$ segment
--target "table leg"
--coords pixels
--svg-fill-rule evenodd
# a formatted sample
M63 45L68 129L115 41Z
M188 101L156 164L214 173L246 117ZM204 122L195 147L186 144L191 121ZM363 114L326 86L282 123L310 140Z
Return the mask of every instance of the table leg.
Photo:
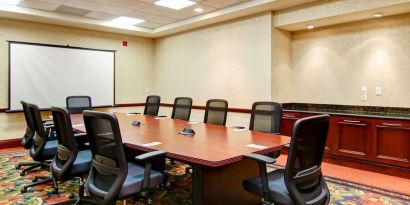
M215 168L202 166L197 164L193 166L193 205L224 205L228 204L243 205L257 205L261 200L260 198L245 191L242 186L242 181L245 179L258 176L259 172L257 163L250 160L244 160L224 166Z

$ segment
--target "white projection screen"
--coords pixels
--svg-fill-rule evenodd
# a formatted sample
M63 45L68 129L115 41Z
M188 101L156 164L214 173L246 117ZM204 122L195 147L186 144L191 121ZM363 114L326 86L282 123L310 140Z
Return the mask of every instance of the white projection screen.
M80 48L16 42L9 42L9 111L23 110L20 103L21 100L36 104L43 109L50 108L50 106L66 106L66 97L74 95L86 95L92 97L92 103L94 107L114 105L114 93L115 51Z

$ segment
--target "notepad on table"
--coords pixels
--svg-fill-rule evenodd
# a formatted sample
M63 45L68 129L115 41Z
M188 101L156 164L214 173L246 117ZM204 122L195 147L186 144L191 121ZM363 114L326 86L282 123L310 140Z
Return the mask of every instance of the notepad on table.
M163 143L159 142L152 142L150 143L143 144L140 146L148 147L155 146Z
M249 147L262 150L262 149L266 149L269 147L266 146L254 144L249 144L245 146Z

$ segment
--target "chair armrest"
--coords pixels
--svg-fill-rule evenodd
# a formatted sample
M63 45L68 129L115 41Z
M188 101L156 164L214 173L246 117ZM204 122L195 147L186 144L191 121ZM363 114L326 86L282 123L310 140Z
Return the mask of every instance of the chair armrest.
M165 157L165 152L163 151L154 151L150 152L136 156L135 159L137 161L145 161L144 172L143 184L142 189L145 190L149 189L150 185L151 173L152 163L151 159L159 157Z
M250 154L245 154L243 155L245 158L254 160L258 162L258 163L271 164L275 163L277 161L273 158L258 154L254 154L252 153Z
M135 159L137 161L143 161L150 160L150 159L162 156L165 156L165 152L163 151L154 151L146 153L136 156Z

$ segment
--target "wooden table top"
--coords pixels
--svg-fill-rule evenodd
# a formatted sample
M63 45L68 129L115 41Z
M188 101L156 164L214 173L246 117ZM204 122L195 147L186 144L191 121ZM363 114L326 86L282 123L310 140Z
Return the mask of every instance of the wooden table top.
M145 151L162 150L166 152L168 157L194 164L198 164L206 166L215 167L226 165L243 159L243 154L252 153L258 153L262 154L280 150L286 144L290 143L290 138L286 136L276 135L248 130L242 131L237 131L237 129L228 127L201 123L192 123L185 121L166 118L160 119L151 116L137 115L131 115L123 113L115 113L119 122L123 143L128 147ZM86 132L83 123L83 118L81 114L73 114L71 116L73 127L78 130ZM197 133L192 136L187 136L179 134L184 128L191 128ZM134 126L130 124L135 120L141 121L141 126ZM250 144L265 146L264 148L255 148L246 146ZM161 144L150 146L144 145L153 142L160 142Z

